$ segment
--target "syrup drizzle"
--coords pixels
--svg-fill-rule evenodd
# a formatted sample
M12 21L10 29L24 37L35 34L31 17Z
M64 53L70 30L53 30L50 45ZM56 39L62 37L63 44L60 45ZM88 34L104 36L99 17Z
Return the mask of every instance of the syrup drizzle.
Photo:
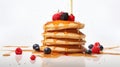
M29 46L2 46L6 48L15 47L26 48L31 47Z
M115 46L111 47L108 47L104 49L108 49L111 50L109 49L119 48L120 46Z
M65 29L65 33L64 31L65 36L67 36L67 31ZM65 43L66 43L67 45L68 41L66 41L68 39L65 38Z
M54 44L56 45L56 39L54 39ZM54 32L54 36L56 36L57 32ZM53 48L54 51L56 48L56 47L55 45Z
M68 51L68 48L65 48L65 53L69 52Z
M43 46L46 46L45 42L43 40ZM46 41L46 37L47 36L43 35L45 41Z
M59 23L59 22L54 22L53 24L55 29L56 28L57 30Z
M113 55L120 55L120 53L115 53L105 52L101 52L101 54Z
M29 49L27 50L23 50L23 52L33 52L31 53L36 54L41 57L49 57L47 58L58 57L63 55L65 54L61 53L52 52L52 56L51 54L49 55L44 55L43 52L37 52L31 49L32 50ZM80 53L67 53L67 56L79 56L92 57L97 57L93 55L95 54L91 55ZM109 55L120 55L120 53L116 53L108 52L101 52L101 54L106 55L106 54ZM15 51L13 50L0 50L3 51L11 51L7 53L4 53L3 56L10 56L11 53ZM110 50L112 49L119 48L119 46L115 46L113 47L107 47L103 50L109 50L108 48L110 48ZM68 52L68 48L65 48L65 51ZM41 49L45 48L43 47L45 46L41 46ZM8 46L11 47L15 47L13 46ZM27 47L26 46L26 48L27 48Z

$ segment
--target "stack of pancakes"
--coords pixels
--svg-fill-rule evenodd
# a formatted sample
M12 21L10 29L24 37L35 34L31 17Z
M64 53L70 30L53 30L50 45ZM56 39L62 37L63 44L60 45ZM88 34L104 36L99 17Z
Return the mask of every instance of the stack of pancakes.
M46 46L47 47L52 48L50 49L54 52L83 52L84 49L86 49L82 46L84 45L86 41L85 40L85 33L84 35L81 31L80 33L80 29L84 28L84 24L83 24L79 22L69 21L58 20L54 21L48 22L44 25L44 34L43 32L44 40L42 41L43 45L41 47L42 52Z

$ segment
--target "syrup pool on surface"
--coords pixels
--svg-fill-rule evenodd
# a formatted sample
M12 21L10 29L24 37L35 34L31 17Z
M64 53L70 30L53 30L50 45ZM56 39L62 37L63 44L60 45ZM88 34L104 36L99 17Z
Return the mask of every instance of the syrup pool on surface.
M86 54L85 56L85 54L77 53L71 54L67 54L67 55L63 53L62 54L60 53L53 53L50 55L44 55L43 52L37 52L32 49L30 50L32 51L28 50L23 50L22 58L21 56L20 58L15 55L14 51L13 50L10 54L10 56L2 56L2 54L6 53L6 51L2 51L1 54L0 59L2 62L0 64L1 65L5 67L23 67L27 66L32 67L67 67L65 66L74 67L95 67L93 66L102 67L107 67L105 66L111 67L115 67L120 66L119 61L120 63L120 56L118 55L113 55L115 52L111 52L113 50L118 48L116 47L117 48L107 47L109 48L113 48L111 49L105 49L103 52L107 50L110 51L109 53L107 52L109 54L104 53L106 54L103 53L103 54L90 55L92 56ZM29 57L33 54L35 54L37 56L35 61L33 62L35 63L31 62L31 61ZM9 49L11 48L10 46ZM10 52L9 50L8 53ZM114 53L112 54L110 53Z
M29 50L28 47L25 46L26 47L22 46L23 47L19 46L19 47L24 48L23 50L23 52L31 52L33 54L39 55L40 57L49 57L50 58L50 57L54 57L55 58L55 57L65 56L65 53L56 53L56 52L52 52L52 54L49 55L45 55L43 52L38 52L33 50L33 49L30 48ZM120 55L120 52L118 51L116 52L111 49L116 49L116 48L119 48L120 46L106 47L103 52L101 52L101 54L98 54L98 55ZM83 53L67 53L67 55L66 56L85 56L85 57L96 57L96 54L89 55L89 54L83 54ZM3 47L3 48L9 48L9 50L3 50L3 51L9 51L4 53L3 53L3 56L10 56L11 53L14 52L14 49L12 49L10 50L10 48L13 48L14 47L15 48L15 46L7 46L7 47ZM66 51L67 51L67 48ZM25 49L25 48L27 48ZM18 47L18 46L17 46Z

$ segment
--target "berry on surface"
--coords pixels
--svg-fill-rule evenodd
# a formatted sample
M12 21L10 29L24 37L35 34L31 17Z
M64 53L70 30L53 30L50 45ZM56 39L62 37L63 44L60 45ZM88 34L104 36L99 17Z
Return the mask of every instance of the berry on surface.
M96 54L100 54L100 50L99 46L94 46L92 49L92 53Z
M104 49L104 48L101 44L99 47L101 51Z
M40 48L39 44L34 44L33 47L34 50L39 51L40 49Z
M22 50L19 46L18 49L17 47L15 51L16 55L21 55L22 54Z
M48 47L47 46L44 50L44 54L50 54L51 53L51 49Z
M33 60L37 59L36 58L36 56L35 55L31 55L30 59Z
M94 45L92 44L91 44L87 47L90 49L92 49Z
M85 53L87 54L91 54L93 52L90 50L86 50Z
M90 51L91 49L92 53L96 54L100 54L101 50L102 52L104 48L99 42L95 42L94 44L90 44L88 47Z

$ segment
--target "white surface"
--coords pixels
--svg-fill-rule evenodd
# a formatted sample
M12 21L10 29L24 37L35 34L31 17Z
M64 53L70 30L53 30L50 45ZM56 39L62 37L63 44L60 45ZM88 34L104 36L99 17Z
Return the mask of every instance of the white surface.
M42 37L41 33L43 32L43 26L47 21L51 21L51 18L54 13L57 12L58 8L61 11L70 12L70 8L69 4L70 0L0 0L0 45L33 45L31 44L37 43L41 44ZM76 18L76 21L81 21L79 22L85 23L86 27L82 30L86 35L87 44L89 43L93 43L97 41L101 42L103 44L111 45L116 44L120 44L120 22L120 0L73 0L74 4L74 10L73 12Z
M81 57L67 56L63 56L56 58L45 58L37 57L35 61L31 61L30 59L31 53L27 52L25 52L21 55L15 55L15 53L11 53L11 56L6 57L2 56L2 51L0 51L0 61L3 61L1 62L0 62L0 66L3 67L108 67L106 66L111 67L118 67L120 66L119 62L120 62L119 58L120 60L120 57L115 55L97 55L99 56L95 58L87 57L79 56Z

